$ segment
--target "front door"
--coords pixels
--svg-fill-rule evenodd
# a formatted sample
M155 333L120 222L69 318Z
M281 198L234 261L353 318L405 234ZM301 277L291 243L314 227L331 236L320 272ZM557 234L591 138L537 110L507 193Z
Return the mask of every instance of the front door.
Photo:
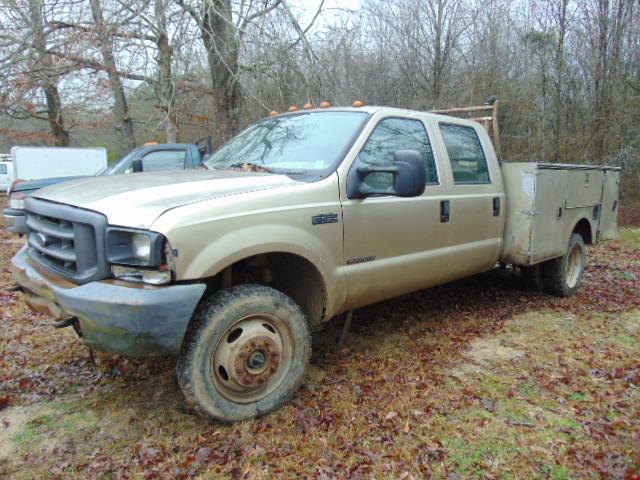
M399 150L410 149L420 152L425 160L427 185L423 195L411 198L382 195L371 196L363 199L343 199L344 239L344 256L347 287L347 308L353 308L438 284L444 267L441 248L443 240L440 219L440 199L442 188L430 140L422 120L415 118L388 117L380 120L359 153L359 161L375 166L390 166L393 162L394 153ZM381 190L390 189L393 183L392 173L372 173L364 180L372 189Z

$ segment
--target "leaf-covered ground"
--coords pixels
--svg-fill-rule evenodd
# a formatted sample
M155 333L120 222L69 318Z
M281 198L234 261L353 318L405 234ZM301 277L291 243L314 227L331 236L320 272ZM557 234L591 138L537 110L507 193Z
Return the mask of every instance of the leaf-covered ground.
M583 289L571 299L559 299L523 288L516 273L498 271L359 310L343 350L336 351L332 329L316 338L315 352L305 385L287 406L262 419L224 426L192 415L184 406L175 380L173 359L134 360L100 354L94 367L85 348L68 332L54 330L47 318L28 312L17 293L9 292L8 260L21 244L0 229L0 478L269 478L278 477L347 478L606 478L635 479L640 471L640 229L624 229L619 240L591 248Z

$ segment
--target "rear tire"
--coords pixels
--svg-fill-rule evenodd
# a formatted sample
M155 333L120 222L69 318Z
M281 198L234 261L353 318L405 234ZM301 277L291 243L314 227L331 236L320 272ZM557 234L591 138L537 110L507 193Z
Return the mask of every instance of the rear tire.
M574 293L580 286L584 272L585 262L585 245L582 236L577 233L573 233L570 238L566 254L564 256L548 261L543 264L543 276L545 287L548 293L562 297L566 297Z
M283 405L299 387L302 382L311 351L311 339L308 325L304 314L291 298L279 291L265 286L247 284L233 287L216 293L206 299L196 312L184 340L177 364L177 378L187 403L199 413L210 418L225 422L244 420L267 414Z

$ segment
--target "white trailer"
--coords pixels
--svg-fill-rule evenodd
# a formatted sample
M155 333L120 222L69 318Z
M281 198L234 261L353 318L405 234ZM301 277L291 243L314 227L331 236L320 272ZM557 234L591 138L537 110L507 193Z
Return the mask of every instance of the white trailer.
M66 177L95 175L99 171L107 167L107 153L105 148L81 148L59 147L35 147L15 146L11 149L13 180L30 180L57 177Z

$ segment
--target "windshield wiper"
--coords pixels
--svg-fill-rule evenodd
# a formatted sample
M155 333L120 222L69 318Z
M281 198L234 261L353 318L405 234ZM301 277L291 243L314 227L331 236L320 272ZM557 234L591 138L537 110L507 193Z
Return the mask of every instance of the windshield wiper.
M263 165L250 162L238 162L225 168L241 168L247 171L256 172L263 172L284 175L306 175L308 170L300 169L277 169L264 166Z
M255 172L278 173L280 173L272 169L262 165L250 162L238 162L227 166L227 168L240 168L246 171Z

